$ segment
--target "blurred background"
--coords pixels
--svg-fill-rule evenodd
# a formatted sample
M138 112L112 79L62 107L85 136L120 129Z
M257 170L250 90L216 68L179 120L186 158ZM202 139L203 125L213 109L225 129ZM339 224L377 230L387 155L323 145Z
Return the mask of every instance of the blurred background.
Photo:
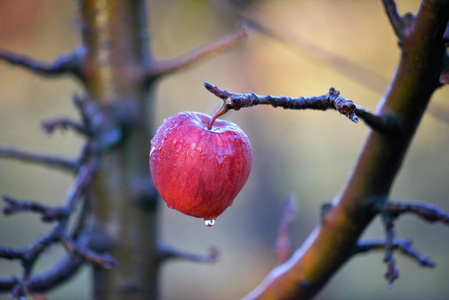
M204 89L203 82L207 81L235 92L293 96L309 96L327 93L329 87L334 86L357 104L374 112L400 57L397 42L380 1L334 0L232 1L234 8L219 0L152 0L147 3L153 53L156 58L172 58L237 28L237 8L263 19L265 24L289 42L280 42L251 30L248 41L238 47L160 82L157 91L157 125L167 117L181 111L192 110L211 114L221 102ZM164 241L183 250L206 254L212 246L220 250L219 262L208 264L173 261L164 266L161 273L161 299L239 299L259 284L276 264L275 239L284 201L289 194L295 194L299 204L298 216L291 229L293 247L299 247L318 221L321 205L338 194L353 166L368 130L362 121L356 125L334 111L290 111L268 107L256 107L226 114L225 119L238 123L250 138L254 153L253 169L248 182L231 207L220 217L212 228L207 228L200 219L191 218L169 209L161 201L160 236ZM437 262L436 269L423 269L398 254L399 278L390 289L383 278L386 268L382 262L383 252L371 253L351 259L332 279L315 299L447 299L449 295L447 280L449 273L449 229L439 225L429 225L406 215L397 224L397 237L412 238L417 249ZM49 138L40 128L41 120L55 116L77 116L71 102L71 95L83 92L80 86L70 78L45 79L0 61L0 145L70 156L78 154L81 139L70 132L58 132ZM80 41L76 1L56 0L25 1L1 0L0 5L0 47L50 61L62 52L70 52ZM392 191L392 199L428 201L448 211L449 177L449 123L428 113L424 118ZM72 181L70 176L57 171L0 159L0 194L56 205L61 202ZM23 247L48 229L35 214L20 214L9 218L0 215L0 242L2 246ZM88 299L90 294L90 272L86 265L71 282L47 294L50 299ZM37 271L46 269L64 251L55 245L39 261ZM18 263L0 260L0 275L20 274ZM416 12L420 0L397 0L400 13ZM367 238L383 238L384 232L377 219L363 235ZM432 102L447 109L448 88L437 91Z

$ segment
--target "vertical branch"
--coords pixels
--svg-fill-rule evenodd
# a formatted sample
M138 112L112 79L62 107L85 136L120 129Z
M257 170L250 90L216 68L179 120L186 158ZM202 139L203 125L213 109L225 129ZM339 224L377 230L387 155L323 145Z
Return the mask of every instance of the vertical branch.
M150 188L150 174L148 168L148 143L153 131L150 126L153 114L151 92L142 83L143 69L151 63L148 48L145 0L122 1L118 0L79 0L83 32L83 45L86 51L81 67L85 77L86 89L92 98L106 108L106 126L119 128L125 135L123 141L112 150L102 156L99 173L93 189L93 209L100 236L95 247L102 248L106 247L119 263L111 270L105 270L94 267L94 299L155 299L157 294L158 253L156 239L155 194ZM131 125L128 120L133 120Z
M449 16L449 0L423 0L411 30L404 31L401 59L391 83L378 109L377 115L391 114L396 117L403 131L399 137L391 138L375 131L370 131L353 171L343 189L335 199L333 208L326 214L323 224L318 225L300 249L298 249L288 261L273 270L268 276L246 299L307 299L313 297L326 283L330 278L352 255L358 240L363 231L376 215L375 205L386 200L413 136L434 90L438 87L439 72L445 55L445 48L442 39Z

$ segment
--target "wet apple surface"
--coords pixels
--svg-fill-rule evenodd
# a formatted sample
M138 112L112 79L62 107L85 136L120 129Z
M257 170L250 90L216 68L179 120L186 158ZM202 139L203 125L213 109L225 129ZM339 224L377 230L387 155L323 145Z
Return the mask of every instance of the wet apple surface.
M235 124L231 122L217 119L209 131L208 127L211 117L207 115L195 112L182 112L166 119L156 133L151 142L150 159L151 174L156 188L168 206L185 214L204 219L207 226L211 226L215 223L215 219L229 207L246 182L249 176L252 162L252 152L249 140L245 133Z

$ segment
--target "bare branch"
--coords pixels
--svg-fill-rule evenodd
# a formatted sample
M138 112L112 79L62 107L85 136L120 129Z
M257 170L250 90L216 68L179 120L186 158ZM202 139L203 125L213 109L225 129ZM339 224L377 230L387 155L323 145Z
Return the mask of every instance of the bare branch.
M51 269L44 273L32 277L29 283L29 289L33 292L44 292L61 284L65 282L77 272L84 262L82 258L76 254L70 256L63 259L58 263ZM16 277L11 277L9 278L0 278L0 291L11 291L16 284L21 280Z
M393 253L394 245L395 234L393 222L389 215L383 214L383 220L385 227L386 234L384 262L387 264L387 271L384 275L387 281L389 287L391 287L393 283L399 276L399 271L396 266L396 261Z
M276 242L276 250L279 262L282 263L286 261L291 255L292 251L291 238L289 232L289 228L291 224L295 219L297 215L297 203L295 197L292 195L285 200L282 215L278 227Z
M264 96L253 93L234 93L227 90L223 90L210 83L206 82L203 84L207 90L223 100L223 105L212 118L211 123L218 117L223 114L232 109L237 111L241 108L250 107L258 105L271 105L274 107L282 107L285 109L310 109L321 110L334 109L346 116L352 121L358 123L358 116L365 121L365 123L373 129L385 134L394 135L399 134L401 130L396 119L393 115L377 116L370 113L365 109L358 107L350 100L340 96L340 92L334 88L330 88L328 94L309 97L300 97L294 98L282 96Z
M19 201L7 196L3 196L3 199L6 205L3 209L3 213L6 215L10 215L22 212L32 212L41 213L43 221L47 222L52 221L59 219L67 218L69 214L69 210L64 207L51 207L32 201Z
M205 255L199 255L181 251L173 248L163 243L158 243L159 253L159 263L165 262L165 261L173 259L179 259L191 261L196 262L202 262L211 263L217 261L218 254L218 250L215 248L211 248L209 254Z
M214 54L226 51L239 44L247 38L247 31L242 27L236 31L195 49L187 53L176 58L157 62L148 69L146 76L148 81L161 76L167 75L185 68L206 58Z
M402 40L403 32L403 27L404 27L402 19L397 10L396 4L394 0L383 0L384 7L388 17L397 37Z
M74 184L72 186L68 192L66 197L64 206L71 211L72 211L78 202L85 195L93 180L98 170L99 164L98 158L94 156L87 164L80 167L80 169Z
M402 239L400 240L395 240L393 243L393 248L400 251L404 256L408 257L417 262L420 266L425 267L435 267L435 263L431 259L426 257L413 248L411 240L407 239ZM358 243L357 247L355 250L354 254L359 254L368 252L374 250L384 250L386 246L386 239L382 240L364 241Z
M54 76L67 74L71 74L75 75L79 78L82 78L79 62L80 62L80 55L83 55L83 50L80 48L72 53L64 54L58 57L55 61L51 63L41 62L27 56L19 54L9 51L0 49L0 59L14 65L20 66L31 71L41 75L48 76Z
M394 115L390 115L386 114L381 116L374 115L363 108L357 107L354 112L359 117L371 128L383 134L391 136L396 136L400 135L403 131L397 119Z
M11 249L0 247L0 256L1 258L5 258L11 260L19 260L23 258L23 255L24 251Z
M65 234L61 233L59 237L64 246L69 252L78 254L79 255L86 260L91 263L109 269L113 267L117 263L116 259L108 255L100 254L93 251L82 245L76 243L70 238Z
M390 214L394 218L399 217L400 215L408 213L413 214L428 222L440 222L447 225L449 224L449 214L435 206L427 203L411 202L387 202L380 207L380 212Z
M84 125L81 124L76 121L65 118L56 118L52 119L46 120L42 123L42 125L47 134L52 134L56 129L60 128L65 130L69 129L69 128L74 130L76 132L83 135L88 135L88 132Z
M294 98L282 96L260 95L253 93L249 93L245 94L241 93L233 93L226 90L222 90L211 83L205 82L204 85L207 90L223 100L227 110L238 110L241 108L250 107L258 105L270 105L274 107L281 107L287 109L312 109L321 110L334 109L345 115L353 122L357 123L358 119L354 112L356 108L355 104L352 101L339 96L339 92L333 88L330 88L328 94L309 97L300 97Z
M10 148L0 148L0 158L10 158L26 162L29 162L38 164L42 164L46 166L62 169L66 171L75 172L78 168L77 162L67 159L63 158L59 158L52 155L46 155L24 152L26 151Z

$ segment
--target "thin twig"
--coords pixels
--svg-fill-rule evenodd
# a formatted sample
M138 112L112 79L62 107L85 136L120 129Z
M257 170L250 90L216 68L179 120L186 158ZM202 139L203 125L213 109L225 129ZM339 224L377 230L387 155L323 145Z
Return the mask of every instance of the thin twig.
M22 150L10 148L0 148L0 158L10 158L26 162L41 164L50 167L58 168L67 171L73 172L77 171L78 167L77 162L64 158L59 158L55 156L51 155L47 155L31 153Z
M0 59L14 65L20 66L32 71L41 75L49 76L53 76L67 74L73 74L80 78L82 77L79 64L80 59L80 55L83 53L82 49L76 51L72 53L64 54L60 56L53 62L49 63L36 60L30 57L9 51L0 49Z
M402 39L404 26L402 19L397 10L396 4L394 0L383 0L384 7L387 15L394 30L396 35L399 39Z
M150 81L157 77L170 74L185 68L216 53L224 52L239 44L247 38L247 31L242 27L236 31L195 49L176 58L155 62L148 70L146 76L148 81Z
M295 98L282 96L260 95L253 93L233 93L226 90L222 90L211 83L205 82L204 85L207 90L223 100L227 110L238 110L241 108L250 107L258 105L270 105L274 107L281 107L287 109L312 109L321 110L334 109L346 116L353 122L357 123L358 119L354 112L356 108L355 104L351 100L341 97L339 91L331 87L328 94L309 97L297 97Z
M79 94L74 94L73 97L73 102L74 104L81 116L81 120L84 128L87 132L87 136L90 137L92 136L92 132L93 128L92 124L91 119L88 112L89 104L93 104L93 102L91 102L86 98L84 98L78 95Z
M165 261L173 259L179 259L191 261L196 262L202 262L211 263L217 261L218 254L218 250L215 248L211 248L209 254L203 255L195 254L186 252L175 249L163 243L158 243L159 255L159 263L165 262Z
M294 196L292 195L285 200L284 204L281 218L279 222L277 236L275 246L276 244L276 251L279 263L283 263L291 256L292 250L292 245L289 230L290 225L295 219L297 215L297 203Z
M85 261L79 255L75 254L70 256L63 259L58 263L51 269L41 274L34 276L30 280L28 285L31 292L44 292L59 285L63 283L73 276L74 273L79 270L79 269ZM11 291L16 284L21 280L16 277L11 277L9 278L0 278L0 291Z
M7 196L3 196L3 199L6 205L3 209L3 213L6 215L10 215L22 212L35 212L41 214L44 222L47 222L59 219L67 218L69 214L68 208L62 207L50 207L34 201L20 201Z
M99 164L98 157L93 157L87 164L80 167L80 169L74 184L72 186L68 192L66 197L64 206L72 212L76 205L82 198L86 193L92 182L98 170Z
M57 129L60 128L65 130L69 129L69 128L74 130L76 132L83 135L87 135L88 133L85 127L81 124L76 121L68 119L69 118L52 118L54 119L45 120L42 124L42 126L46 132L46 133L51 134Z
M386 239L384 249L385 247L385 253L383 261L387 264L387 271L384 276L387 281L388 286L391 287L393 283L399 276L399 271L397 268L394 253L393 254L395 236L394 225L392 218L387 214L383 214L383 220L385 227L386 235Z
M417 262L420 266L425 267L435 267L435 263L429 258L423 255L413 248L412 243L409 239L403 239L399 240L393 240L393 248L400 251L404 256L408 257ZM384 250L386 246L386 239L381 240L363 241L359 242L355 250L354 254L360 254L368 252L374 250Z
M376 116L369 112L365 109L358 106L355 110L355 114L359 117L372 129L387 135L394 137L400 135L403 131L395 116L391 115Z
M340 96L340 92L334 88L330 88L328 94L309 97L296 97L296 98L281 96L273 96L269 95L265 96L252 93L234 93L227 90L223 90L210 83L206 82L203 84L207 90L223 100L223 105L213 118L212 121L217 117L232 109L237 111L241 108L250 107L258 105L270 105L274 107L281 107L285 109L310 109L321 110L334 109L346 116L352 121L358 123L358 116L365 121L365 123L373 129L385 134L398 134L400 130L394 116L376 116L364 109L356 106L353 101Z
M102 254L97 253L93 251L82 245L76 243L70 238L66 234L61 233L59 237L64 246L69 252L78 254L79 255L89 262L102 267L110 269L117 263L116 259L108 255Z
M433 205L428 203L410 202L388 202L380 206L380 212L391 214L390 215L395 218L400 216L400 215L408 213L413 214L428 222L440 222L447 225L449 224L449 213L446 212Z

